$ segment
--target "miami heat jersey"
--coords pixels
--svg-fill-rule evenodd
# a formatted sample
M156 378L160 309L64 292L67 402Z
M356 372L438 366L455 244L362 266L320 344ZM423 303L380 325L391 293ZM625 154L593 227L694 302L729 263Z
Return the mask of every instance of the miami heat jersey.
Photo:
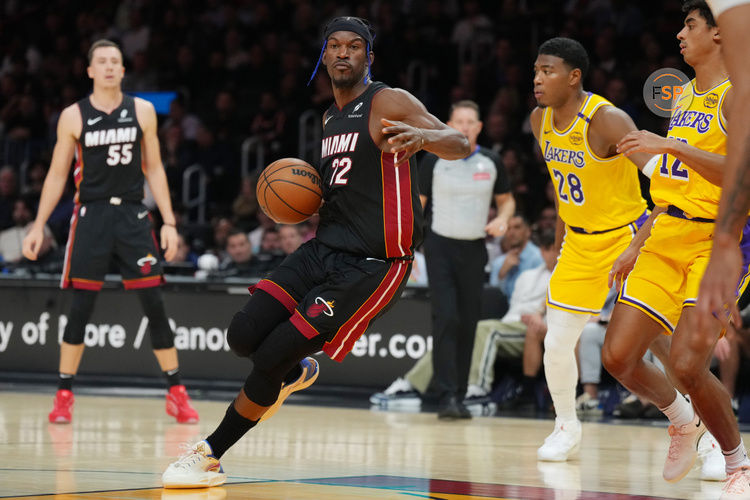
M373 81L362 94L340 109L334 104L328 109L324 126L319 170L323 183L325 202L320 211L320 223L316 235L317 239L329 247L360 255L383 258L409 257L422 239L422 211L419 197L416 162L413 157L407 162L395 163L394 154L381 151L371 137L369 129L370 113L373 97L387 85Z
M123 95L123 100L119 107L109 114L99 111L92 106L88 97L77 102L82 116L82 129L76 150L76 159L74 178L77 189L76 201L82 203L114 197L127 201L139 202L143 199L144 179L142 168L141 145L142 132L136 117L134 97Z
M626 225L638 219L645 212L646 204L641 195L637 169L624 155L618 154L609 158L600 158L592 150L588 142L588 128L594 114L600 107L613 104L596 94L589 92L576 117L566 130L558 131L554 125L554 111L550 108L545 108L539 135L539 143L557 194L560 217L567 225L582 228L589 232L608 230Z
M676 106L669 123L668 136L709 152L726 155L726 126L721 110L725 94L732 85L729 79L704 92L700 92L695 87L695 79L683 87L683 93ZM663 154L657 169L652 176L650 191L654 203L661 206L675 205L691 217L716 218L722 188L709 182L690 167L671 155Z

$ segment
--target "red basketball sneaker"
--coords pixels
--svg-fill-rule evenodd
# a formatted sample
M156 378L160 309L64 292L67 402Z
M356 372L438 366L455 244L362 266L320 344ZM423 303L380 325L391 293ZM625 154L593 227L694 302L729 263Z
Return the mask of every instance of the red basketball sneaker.
M187 393L184 385L175 385L170 388L166 396L166 413L171 416L175 417L178 423L188 423L190 424L199 422L199 417L197 411L191 406L189 397Z
M74 398L73 393L69 390L61 389L57 391L54 401L53 409L49 414L48 418L50 423L70 423L72 419L72 409L74 402Z

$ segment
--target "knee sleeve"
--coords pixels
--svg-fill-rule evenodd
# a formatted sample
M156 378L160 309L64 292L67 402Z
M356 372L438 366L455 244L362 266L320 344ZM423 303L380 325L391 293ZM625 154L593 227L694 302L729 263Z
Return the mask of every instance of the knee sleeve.
M587 314L578 314L550 308L547 315L547 319L548 331L545 337L544 343L545 351L545 361L549 355L566 359L574 359L574 352L576 344L590 316Z
M63 341L69 344L76 345L83 343L85 332L85 327L91 316L98 292L94 291L76 289L73 293L73 298L69 317L63 335Z
M274 329L259 346L255 356L253 369L246 381L243 389L248 399L262 406L270 406L277 400L281 385L287 373L294 368L303 358L321 350L325 341L320 335L310 339L305 338L289 321L284 321Z
M256 290L251 298L241 310L234 315L227 331L227 342L230 347L238 356L249 357L253 355L261 344L279 324L287 320L291 314L279 301L263 290Z
M174 347L174 333L169 325L164 306L163 297L160 289L155 287L136 290L144 312L149 321L149 328L151 343L153 349L165 349Z

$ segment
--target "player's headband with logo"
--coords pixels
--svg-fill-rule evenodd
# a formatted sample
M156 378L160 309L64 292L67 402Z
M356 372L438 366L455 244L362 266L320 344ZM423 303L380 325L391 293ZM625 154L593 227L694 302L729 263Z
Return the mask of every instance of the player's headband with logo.
M368 55L368 70L364 82L371 80L371 71L369 59L369 54L372 49L373 43L375 38L375 34L369 22L362 18L350 16L333 18L324 28L324 36L323 45L317 62L314 70L308 83L308 87L317 73L324 52L326 48L328 39L334 32L341 31L347 31L355 33L362 37L366 43L366 52Z

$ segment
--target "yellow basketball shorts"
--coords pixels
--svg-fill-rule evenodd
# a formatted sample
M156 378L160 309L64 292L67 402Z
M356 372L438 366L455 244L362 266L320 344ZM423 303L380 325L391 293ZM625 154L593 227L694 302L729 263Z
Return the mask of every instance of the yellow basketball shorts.
M608 282L608 274L616 258L627 248L636 232L638 226L634 223L608 232L596 234L577 233L567 228L559 258L550 280L548 291L547 306L579 314L599 314L609 291Z
M671 216L666 214L660 214L654 222L651 232L642 249L634 267L624 283L618 301L639 309L662 326L668 334L673 333L684 307L695 305L701 280L710 257L714 224L709 222L698 222ZM738 297L748 285L748 269L747 234L744 234L741 244L743 251L743 270L738 289Z

